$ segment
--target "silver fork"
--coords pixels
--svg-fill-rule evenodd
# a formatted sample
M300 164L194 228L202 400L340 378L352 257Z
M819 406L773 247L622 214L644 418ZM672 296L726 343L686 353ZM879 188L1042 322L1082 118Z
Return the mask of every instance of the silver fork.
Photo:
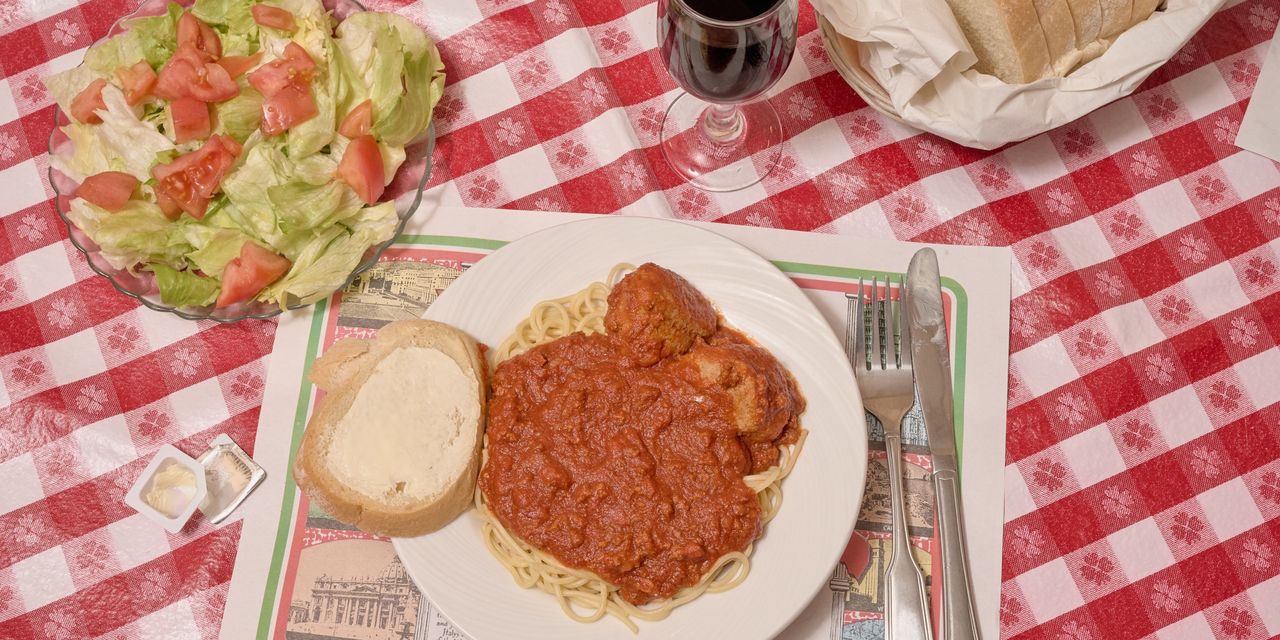
M859 281L859 292L846 325L845 351L853 366L865 407L882 423L887 452L892 516L892 549L886 573L886 640L928 640L932 637L923 577L910 551L903 494L901 464L901 420L914 403L914 385L908 324L904 314L906 289L899 285L899 300L879 300L878 279L873 279L870 300L864 301L863 281ZM871 306L871 340L867 343L864 320L866 304ZM886 280L885 298L889 298L889 281Z

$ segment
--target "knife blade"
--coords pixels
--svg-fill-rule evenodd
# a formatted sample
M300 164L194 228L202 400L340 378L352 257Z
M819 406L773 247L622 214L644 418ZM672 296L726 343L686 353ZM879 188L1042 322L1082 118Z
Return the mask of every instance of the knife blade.
M943 640L975 640L980 638L974 615L965 543L954 421L950 355L941 295L940 273L936 253L929 247L918 251L910 262L906 283L913 367L932 460L938 526L941 545L943 600L941 626Z
M940 276L936 254L931 248L918 250L910 262L906 283L912 352L916 382L920 390L922 408L935 472L943 470L958 471L954 425L951 368L941 291Z

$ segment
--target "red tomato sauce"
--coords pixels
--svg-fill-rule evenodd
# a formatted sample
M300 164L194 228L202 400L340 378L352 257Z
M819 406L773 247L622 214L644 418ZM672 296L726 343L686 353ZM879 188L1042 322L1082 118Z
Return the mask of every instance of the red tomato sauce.
M672 596L682 588L695 585L725 553L745 550L761 533L761 510L756 495L742 478L777 464L780 445L796 441L804 400L788 371L767 351L718 321L709 335L696 335L683 350L650 362L653 349L635 347L647 334L635 331L590 335L576 333L534 348L501 364L495 372L488 424L488 458L479 483L494 514L512 533L570 567L591 571L620 588L622 597L636 605ZM711 305L684 280L664 270L649 282L625 279L614 288L614 295L672 301L701 315ZM686 289L673 296L654 296L653 284ZM646 317L672 319L672 314L645 303ZM610 296L610 313L637 306Z

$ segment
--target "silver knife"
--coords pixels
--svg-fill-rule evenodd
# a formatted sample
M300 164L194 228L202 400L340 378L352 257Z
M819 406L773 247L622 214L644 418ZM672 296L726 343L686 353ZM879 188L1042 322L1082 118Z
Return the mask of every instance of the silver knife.
M938 513L937 518L941 548L943 598L941 626L941 640L976 640L980 638L974 614L966 553L954 426L951 369L947 335L945 330L938 262L935 252L928 247L915 253L910 263L906 282L914 373L933 462L933 477Z

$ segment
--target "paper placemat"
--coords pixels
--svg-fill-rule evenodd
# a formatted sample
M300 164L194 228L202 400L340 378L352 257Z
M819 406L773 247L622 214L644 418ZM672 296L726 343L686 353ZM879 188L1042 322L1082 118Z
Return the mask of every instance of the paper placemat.
M223 620L222 638L432 640L464 637L413 585L387 539L355 531L310 505L292 482L289 467L316 397L306 376L310 363L334 341L347 337L367 337L392 320L418 318L444 288L467 268L507 242L546 227L581 219L582 215L449 208L441 206L428 217L420 214L377 266L340 293L310 309L287 315L278 327L260 418L254 458L268 470L268 480L241 510L244 526ZM938 246L952 340L957 414L971 564L981 627L994 638L997 630L1003 513L1002 501L1008 341L1010 255L1007 249ZM890 535L883 434L869 414L872 452L867 485L855 535L824 590L782 637L787 639L876 638L883 636L883 562ZM723 225L704 225L771 259L813 299L839 335L843 334L849 298L859 279L901 274L918 245L907 243L864 243L845 237ZM930 463L924 427L915 411L904 426L910 528L915 554L927 576L937 572ZM941 586L931 579L934 594Z
M1280 163L1280 122L1277 122L1276 114L1280 112L1280 28L1272 37L1266 57L1250 98L1249 105L1235 138L1235 144L1241 148L1251 151Z

